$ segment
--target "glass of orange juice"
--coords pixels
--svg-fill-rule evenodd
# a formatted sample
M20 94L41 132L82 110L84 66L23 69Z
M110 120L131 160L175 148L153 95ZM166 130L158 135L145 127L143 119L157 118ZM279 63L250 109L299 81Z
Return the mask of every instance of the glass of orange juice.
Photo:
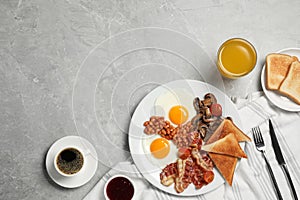
M233 38L224 42L220 47L218 51L218 60L217 65L220 72L223 76L231 79L235 79L243 76L251 72L255 66L256 64L257 59L257 55L256 51L254 47L251 43L244 39L240 38Z

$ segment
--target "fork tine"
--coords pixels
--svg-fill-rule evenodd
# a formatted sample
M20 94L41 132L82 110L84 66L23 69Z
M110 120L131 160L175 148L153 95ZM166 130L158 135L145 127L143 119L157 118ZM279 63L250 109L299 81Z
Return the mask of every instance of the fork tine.
M255 135L257 143L261 142L260 141L260 137L259 132L257 127L255 127Z
M253 127L251 130L253 137L255 144L256 142L255 131Z
M260 128L258 126L258 132L259 138L261 143L264 144L264 142Z
M253 137L255 144L258 142L257 138L256 127L255 127L253 128L252 129Z
M258 127L257 126L257 131L260 144L261 142L262 144L263 140L260 128Z
M255 135L257 143L259 143L259 137L257 127L255 127Z

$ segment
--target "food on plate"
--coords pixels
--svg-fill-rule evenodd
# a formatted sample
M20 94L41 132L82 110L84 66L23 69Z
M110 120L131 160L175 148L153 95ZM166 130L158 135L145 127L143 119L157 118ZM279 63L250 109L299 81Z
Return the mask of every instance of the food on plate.
M232 179L236 164L238 158L246 158L247 156L238 144L242 141L250 141L250 138L246 135L234 124L230 118L223 118L222 106L218 103L216 97L211 93L205 94L203 99L196 97L190 104L194 107L192 112L190 106L187 102L178 104L175 99L172 100L174 93L168 92L166 94L160 95L156 101L155 107L160 106L164 112L163 116L151 116L149 121L144 122L144 132L151 138L147 138L143 144L147 156L151 153L150 161L155 165L160 167L163 166L160 176L161 184L168 186L174 184L175 190L179 193L183 192L192 182L197 190L214 180L213 166L215 165L230 185L232 184ZM186 102L188 96L186 96L179 90L175 93ZM175 154L173 148L177 149ZM194 116L190 115L195 112ZM171 107L168 103L172 104Z
M158 159L166 157L169 154L170 150L170 146L168 140L167 140L163 138L158 138L154 140L153 140L150 146L150 150L152 154L155 158L160 158Z
M154 134L158 134L158 133L163 127L164 125L165 127L166 121L165 123L164 117L158 116L151 116L149 120L150 121L145 121L143 125L145 127L144 132L145 133L149 135Z
M204 99L200 101L199 97L197 97L193 100L193 104L197 114L192 118L191 122L192 124L199 133L202 139L206 138L207 133L210 133L214 131L222 121L221 115L219 115L221 110L222 111L221 105L217 103L217 100L215 96L211 93L207 93L204 97ZM211 111L213 106L217 104L221 107L217 109L221 109L218 112L213 114ZM214 115L215 114L217 114L218 115Z
M233 122L231 118L225 118L214 132L209 138L206 143L207 144L209 144L221 139L230 133L234 134L238 142L251 141L251 139L238 128Z
M180 159L184 159L183 160L188 158L191 154L191 149L186 147L182 147L178 149L178 156Z
M215 103L211 105L210 108L210 112L211 112L213 116L217 116L218 117L222 115L222 108L220 104L216 103Z
M178 174L177 161L176 162L168 164L162 171L160 174L160 179L162 184L166 186L169 186L174 183L174 180L177 174Z
M297 57L284 54L277 53L273 53L266 56L266 88L270 90L278 90L281 84L285 78L289 70L289 68L292 63L293 62L298 60Z
M175 105L177 106L174 106L170 109L169 114L170 121L175 124L178 125L185 123L188 119L188 111L184 106L180 105Z
M238 158L231 156L221 154L213 153L208 153L209 156L213 162L215 167L216 167L226 181L231 187L233 179L233 178Z
M158 116L151 116L149 120L150 121L145 121L143 125L145 126L144 133L145 133L149 135L154 134L158 134L165 138L169 140L173 139L173 138L176 134L177 129L175 129L175 127L171 125L169 121L165 120L164 121L164 117Z
M158 96L154 103L154 111L156 116L162 116L166 119L171 122L172 125L177 126L177 125L186 123L193 116L194 112L195 112L192 104L191 103L191 99L193 99L194 95L189 91L185 89L174 89L170 90L165 90L167 91Z
M280 84L279 92L287 96L291 99L298 104L300 104L300 62L296 61L292 63L286 76L281 85Z
M176 134L173 138L173 141L177 148L185 147L189 147L192 142L195 138L199 138L199 134L195 129L191 122L189 122L185 124L177 127L176 130Z
M211 152L219 154L223 154L240 158L247 158L247 156L240 146L234 134L230 133L223 138L218 140L215 142L202 146L202 150L206 151L207 152Z
M235 169L238 159L239 158L227 155L210 152L208 154L211 159L216 167L222 175L229 185L232 185L232 182ZM223 138L227 135L229 134L233 134L238 142L251 141L251 139L246 135L233 123L231 119L226 118L223 121L215 131L206 142L206 144L210 144L217 141L218 140Z
M177 156L177 151L178 151L176 147L172 142L172 141L166 139L157 134L153 134L151 135L145 135L142 139L142 146L144 154L148 161L154 166L153 170L158 170L162 169L168 164L175 161L178 157Z
M176 134L177 133L177 129L171 125L169 121L165 121L165 125L162 128L158 133L160 135L165 138L169 140L173 139L173 138Z
M164 168L160 174L160 179L162 184L166 186L170 186L174 183L175 190L179 193L183 192L192 182L197 190L203 186L208 184L213 181L214 177L213 168L213 164L209 158L209 157L205 155L201 155L197 148L193 148L191 152L198 152L191 154L185 159L178 158L176 162L168 165Z
M274 90L285 96L289 98L296 103L300 105L300 89L299 82L300 72L299 68L300 63L297 57L285 54L273 53L266 56L266 88L270 90Z

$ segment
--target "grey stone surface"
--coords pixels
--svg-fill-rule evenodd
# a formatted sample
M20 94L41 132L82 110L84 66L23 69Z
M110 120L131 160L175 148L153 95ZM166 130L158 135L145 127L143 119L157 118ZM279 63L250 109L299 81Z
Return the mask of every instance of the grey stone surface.
M300 1L294 0L287 1L271 0L236 1L222 0L203 1L195 0L160 0L156 1L118 0L59 0L50 1L34 0L0 0L0 199L81 199L116 162L126 160L129 156L126 131L133 110L142 97L158 85L173 80L185 78L215 82L203 71L215 71L216 52L221 43L230 37L242 37L251 41L256 47L258 54L258 61L255 70L245 77L235 80L223 79L225 92L230 96L244 97L251 92L261 90L259 79L265 55L283 48L300 47L300 26L299 15ZM48 177L44 165L46 152L54 141L64 136L78 134L90 140L97 148L100 159L97 173L88 184L76 189L65 189L58 186ZM136 34L133 29L145 27L158 27L166 29L157 34L152 35L146 31L144 35ZM177 31L179 35L185 34L186 40L179 41L169 30ZM130 29L131 36L116 35ZM200 47L199 51L189 43L192 39ZM81 89L93 88L93 94ZM165 49L179 51L180 55ZM156 47L164 44L165 50ZM124 54L119 54L125 49L130 50ZM133 48L137 46L144 46L139 50ZM80 91L74 95L73 88ZM154 44L153 48L144 48ZM94 106L88 105L92 102Z

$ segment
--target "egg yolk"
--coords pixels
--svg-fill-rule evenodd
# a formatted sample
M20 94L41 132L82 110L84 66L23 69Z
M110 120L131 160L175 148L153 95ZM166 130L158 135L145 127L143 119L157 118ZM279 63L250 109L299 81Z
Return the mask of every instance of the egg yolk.
M176 124L177 125L183 124L183 123L187 121L188 117L188 113L187 109L183 106L179 105L172 107L169 112L169 117L172 123Z
M158 138L153 141L152 142L150 146L150 150L152 154L155 158L159 158L159 159L163 158L167 156L170 150L170 146L168 140L167 140L163 138Z

